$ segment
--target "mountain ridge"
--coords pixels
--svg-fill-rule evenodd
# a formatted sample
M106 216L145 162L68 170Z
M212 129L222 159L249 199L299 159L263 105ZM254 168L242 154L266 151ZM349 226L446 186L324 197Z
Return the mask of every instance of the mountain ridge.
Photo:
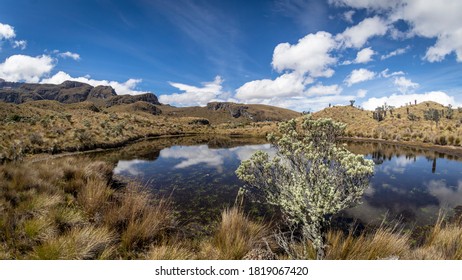
M44 100L54 100L59 102L68 104L89 101L96 103L97 105L109 107L115 104L130 104L139 101L143 101L151 103L155 105L160 105L157 97L152 93L146 93L138 95L118 95L114 89L110 86L103 86L101 85L94 87L88 84L75 81L66 81L58 85L52 84L22 83L10 82L0 79L0 101L11 103L19 104L31 101Z

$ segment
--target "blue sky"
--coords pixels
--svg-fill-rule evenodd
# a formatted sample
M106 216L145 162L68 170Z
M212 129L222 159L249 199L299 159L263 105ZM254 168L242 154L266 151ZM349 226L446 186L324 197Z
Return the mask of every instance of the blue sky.
M71 1L1 0L0 5L0 78L12 81L51 83L60 83L68 79L113 86L119 94L155 93L162 102L178 106L202 106L213 100L276 105L300 111L321 109L329 104L349 104L348 100L355 99L357 104L371 110L385 103L399 107L407 102L430 100L459 107L462 103L462 0L429 1L425 0L330 0L218 1L214 0L192 1L181 0L175 1L108 1Z

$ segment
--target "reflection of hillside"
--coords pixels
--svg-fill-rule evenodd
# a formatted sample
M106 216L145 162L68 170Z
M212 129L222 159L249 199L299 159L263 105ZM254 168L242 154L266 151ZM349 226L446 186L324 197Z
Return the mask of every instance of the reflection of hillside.
M205 145L210 149L229 148L238 147L244 145L254 145L267 143L266 139L262 138L248 138L238 137L216 136L182 136L180 137L169 137L152 139L135 143L123 148L108 152L98 153L92 156L96 158L104 158L104 160L108 160L115 163L120 160L132 160L136 159L154 161L160 156L160 150L174 146L188 146Z
M453 156L438 152L420 148L400 145L395 145L387 143L365 142L345 141L346 147L347 149L356 154L371 155L375 162L376 159L378 163L388 160L389 161L395 156L399 157L404 156L408 159L414 158L414 159L418 156L422 156L433 159L434 158L443 158L451 160L457 160L457 158Z

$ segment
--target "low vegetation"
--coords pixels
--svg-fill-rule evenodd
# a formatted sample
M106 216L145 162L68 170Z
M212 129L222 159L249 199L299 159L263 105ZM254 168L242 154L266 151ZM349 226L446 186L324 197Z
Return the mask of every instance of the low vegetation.
M152 104L140 102L128 105L124 104L105 108L98 108L93 103L87 102L68 104L63 104L56 101L35 101L18 105L0 102L0 162L18 160L31 154L44 153L55 154L65 152L82 151L100 148L109 148L121 146L139 139L166 135L209 134L264 136L276 128L273 122L251 122L242 118L232 122L228 122L232 118L228 112L202 112L207 109L202 108L198 116L181 114L167 113L163 115L154 114L148 110L143 110L147 106L158 108ZM223 121L212 122L203 116L223 116Z
M0 165L0 259L296 259L446 259L462 259L462 225L459 219L453 219L450 223L441 218L435 225L417 234L386 225L375 229L369 228L360 232L353 230L346 233L328 225L322 229L322 247L314 243L320 240L315 238L307 238L313 225L307 220L301 220L301 230L265 221L255 221L249 217L238 206L224 210L221 217L205 234L191 235L183 224L178 223L175 207L168 198L154 196L152 192L132 182L123 183L113 176L111 164L80 158L64 158L38 162L13 162ZM328 215L337 213L326 208ZM301 215L313 216L308 212L300 212ZM321 203L314 196L312 202ZM284 238L288 232L291 238ZM306 125L319 123L315 121Z
M153 244L163 242L175 226L174 212L166 199L153 197L151 193L133 184L118 189L114 187L112 177L112 167L105 163L76 160L63 160L54 162L35 164L7 164L0 167L0 226L1 256L5 258L20 259L62 259L139 258Z
M0 259L291 259L277 243L278 227L273 224L254 221L237 208L225 209L210 235L192 237L187 235L176 221L174 207L167 198L155 197L145 189L132 183L124 185L114 180L110 166L102 162L92 162L88 160L63 159L48 162L3 164L0 169ZM427 230L417 242L409 233L385 226L360 233L345 233L331 228L327 233L325 259L462 259L462 224L456 220L450 223L440 219L434 227ZM290 243L294 249L311 251L305 258L316 258L316 252L308 241Z
M326 232L330 217L344 209L356 205L360 200L364 191L369 186L369 179L372 175L374 170L372 160L366 160L360 155L355 155L336 143L343 134L346 125L327 119L312 120L311 116L306 116L300 124L293 120L282 123L279 127L280 137L269 135L268 139L276 149L277 155L271 159L267 153L260 151L256 152L249 160L243 161L236 172L239 178L247 184L243 187L250 192L262 193L265 201L280 208L288 226L298 228L301 232L301 239L305 242L310 241L316 251L317 259L325 258ZM306 258L308 251L301 253L290 245L294 241L292 235L288 237L281 236L279 242L289 255L294 258Z
M356 137L417 144L426 145L451 146L461 147L462 143L462 108L454 108L433 102L421 102L423 103L412 102L405 106L397 108L385 105L378 108L374 111L369 111L351 106L334 106L313 114L314 118L330 118L347 124L346 135L350 137Z
M238 208L224 209L221 220L212 225L209 235L190 236L176 220L175 207L168 198L156 197L149 191L133 182L121 183L114 178L111 164L81 159L59 159L37 162L21 160L28 155L39 153L55 153L114 147L150 136L191 134L264 135L276 131L277 122L216 122L201 115L191 116L178 114L174 109L166 109L167 115L153 114L153 107L139 106L127 113L126 107L102 109L89 102L63 104L53 101L37 101L18 105L0 103L0 162L4 162L0 167L0 259L289 259L293 258L320 259L462 259L462 224L458 218L448 222L442 218L433 226L417 237L411 232L384 225L376 229L369 229L359 233L355 231L346 233L323 224L322 234L313 229L306 216L312 216L311 211L299 212L296 221L304 231L289 231L292 238L280 238L288 231L268 222L254 221ZM399 108L383 108L374 112L366 111L351 106L330 108L314 114L314 118L330 117L347 124L346 136L369 138L391 141L460 146L462 137L462 111L428 102ZM334 214L341 208L326 204L324 216ZM366 169L355 193L359 196L368 173ZM341 207L346 207L357 201L353 199ZM311 200L316 204L322 200ZM348 159L350 154L343 151ZM296 147L288 152L296 152ZM342 197L337 192L335 198Z

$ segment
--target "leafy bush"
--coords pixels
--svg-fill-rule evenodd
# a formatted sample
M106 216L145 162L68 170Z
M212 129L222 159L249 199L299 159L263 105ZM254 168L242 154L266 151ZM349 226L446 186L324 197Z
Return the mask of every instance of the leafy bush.
M242 162L236 172L239 178L247 184L243 188L253 192L261 192L268 203L278 206L289 225L301 227L302 242L310 241L316 251L318 260L324 258L326 228L331 216L346 208L356 205L361 198L364 191L368 186L369 180L373 173L373 162L365 159L362 155L356 155L348 151L342 146L337 146L336 141L343 133L346 125L327 119L312 120L308 115L300 126L295 120L282 123L279 128L282 137L268 136L269 140L277 150L277 154L272 160L267 153L260 151L256 152L249 160ZM306 258L291 252L290 247L286 250L292 258Z

